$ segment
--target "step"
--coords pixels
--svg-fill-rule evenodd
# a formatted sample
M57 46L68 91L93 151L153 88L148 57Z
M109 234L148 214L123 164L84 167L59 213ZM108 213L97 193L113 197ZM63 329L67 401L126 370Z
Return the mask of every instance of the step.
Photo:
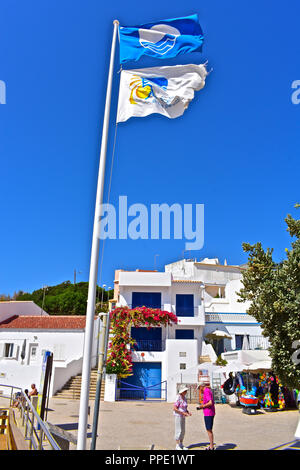
M59 391L55 393L55 397L59 398L70 399L80 399L81 390L82 374L77 374L79 375L71 377ZM97 370L93 369L91 372L90 378L89 399L95 399L96 395L97 385ZM104 390L106 384L102 383L100 395L100 400L104 401Z

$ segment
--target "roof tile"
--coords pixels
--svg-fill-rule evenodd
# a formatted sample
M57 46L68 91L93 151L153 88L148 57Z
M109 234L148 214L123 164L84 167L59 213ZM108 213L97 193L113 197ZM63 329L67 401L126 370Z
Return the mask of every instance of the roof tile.
M49 316L27 316L13 316L4 321L0 323L0 329L65 329L84 329L86 322L86 316L55 316L57 315Z

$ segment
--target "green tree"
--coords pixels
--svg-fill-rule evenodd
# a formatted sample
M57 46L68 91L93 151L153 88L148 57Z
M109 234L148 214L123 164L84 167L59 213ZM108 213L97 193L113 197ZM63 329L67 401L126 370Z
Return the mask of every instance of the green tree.
M272 367L284 386L299 389L300 381L300 359L297 359L296 345L300 338L300 221L288 215L285 220L289 234L293 237L290 250L286 249L286 259L278 263L273 260L273 249L264 250L260 242L253 245L246 243L242 244L244 251L249 253L248 268L243 274L242 282L244 287L240 290L240 301L251 301L251 305L247 312L260 322L263 330L263 335L269 338L270 344L269 352L272 360Z
M64 283L36 290L31 293L24 293L20 292L16 297L16 300L31 300L41 307L43 307L46 312L52 315L85 315L86 311L88 292L88 282L81 282L74 285L69 281L62 282ZM97 302L101 301L103 296L103 310L108 310L108 298L109 292L97 286ZM96 313L102 309L96 308ZM112 291L110 291L110 298L112 298Z

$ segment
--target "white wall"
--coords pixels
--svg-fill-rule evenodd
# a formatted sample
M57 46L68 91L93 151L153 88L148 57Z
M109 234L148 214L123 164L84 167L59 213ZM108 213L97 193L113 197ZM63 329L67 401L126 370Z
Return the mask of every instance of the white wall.
M215 264L219 261L214 259L212 260L207 260L203 263L194 261L182 260L165 266L165 271L171 273L175 279L189 279L200 280L207 284L216 283L225 284L229 281L235 279L241 279L242 276L240 267L236 266L227 266Z
M119 285L122 286L171 286L171 277L170 273L158 272L146 272L130 271L132 272L121 271L119 274Z
M43 358L43 351L49 351L53 352L53 362L52 379L50 389L50 396L62 387L68 380L71 376L81 374L84 338L84 330L28 330L16 331L9 329L2 329L0 332L0 384L7 385L13 385L23 389L29 388L31 383L35 383L39 389L41 374L41 370ZM92 368L96 365L97 357L99 318L95 322L92 351ZM14 343L17 353L15 357L11 358L7 358L3 357L3 347L4 343ZM31 345L37 345L36 361L30 357L30 349ZM25 358L23 362L20 355L25 339L26 341Z
M176 387L177 383L197 383L198 365L198 345L197 340L167 340L166 345L166 374L168 394L167 399L168 402L173 402L176 398ZM180 369L180 364L186 364L186 369ZM185 354L185 358L179 355Z

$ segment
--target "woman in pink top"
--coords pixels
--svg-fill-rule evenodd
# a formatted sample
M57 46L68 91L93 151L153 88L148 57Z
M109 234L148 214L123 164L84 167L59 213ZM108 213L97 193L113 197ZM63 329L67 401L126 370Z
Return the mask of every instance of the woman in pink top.
M215 410L213 394L210 388L210 384L208 381L198 386L202 388L203 396L203 404L198 405L197 409L203 409L204 418L205 424L209 439L210 444L207 448L207 450L215 450L214 442L213 430L212 432L214 418L215 414Z

